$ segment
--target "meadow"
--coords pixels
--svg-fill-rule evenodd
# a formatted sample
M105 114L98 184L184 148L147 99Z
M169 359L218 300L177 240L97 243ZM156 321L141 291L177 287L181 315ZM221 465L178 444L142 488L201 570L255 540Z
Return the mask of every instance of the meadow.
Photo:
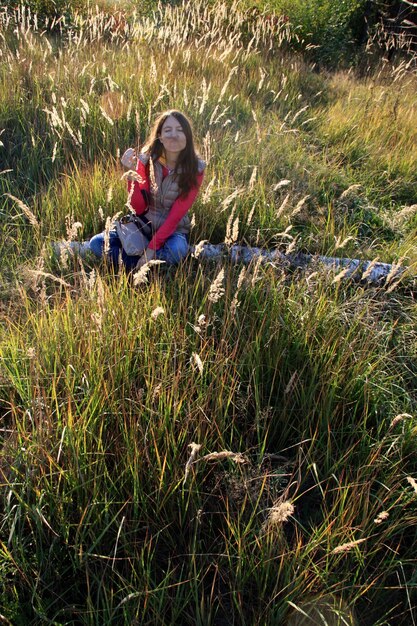
M320 70L297 50L296 36L285 19L238 4L198 1L142 12L92 8L66 23L64 18L42 24L27 9L0 7L0 221L1 225L0 326L0 622L17 626L52 624L62 626L153 625L256 626L316 624L376 626L416 624L417 547L416 292L417 79L415 58L400 54L388 63L370 40L354 69ZM255 261L247 267L232 264L227 255L211 263L190 255L178 268L155 267L139 282L91 258L54 257L50 242L84 240L108 226L115 215L126 211L127 192L118 157L128 146L141 146L153 117L172 106L190 115L207 169L203 189L193 211L192 242L239 243L324 255L385 261L405 268L402 275L375 286L362 277L351 280L315 262L301 271Z

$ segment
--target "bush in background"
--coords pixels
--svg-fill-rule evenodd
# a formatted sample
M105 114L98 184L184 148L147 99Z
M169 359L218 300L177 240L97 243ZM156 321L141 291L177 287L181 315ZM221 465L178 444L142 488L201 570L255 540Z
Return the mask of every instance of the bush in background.
M47 20L51 20L55 18L64 17L70 23L74 12L83 8L88 4L86 0L28 0L24 2L18 2L12 3L12 8L17 10L29 12L33 15L36 15L39 22L43 23Z
M112 0L28 0L24 1L11 3L13 8L25 7L30 10L32 14L37 14L38 18L47 19L51 19L62 16L71 17L75 11L85 10L89 7L93 7L98 6L100 10L112 13L119 10L135 10L140 13L148 13L157 8L158 3L157 0L142 0L140 3L135 0L124 0L123 2ZM166 2L161 3L166 5Z
M373 12L372 3L367 0L341 0L337 3L330 0L276 0L273 4L273 8L286 15L298 35L303 49L307 46L313 51L314 57L318 62L333 65L341 61L346 60L353 55L357 46L366 36L366 16Z
M55 17L66 13L87 4L87 2L82 0L29 0L20 3L16 3L16 7L20 6L29 9L33 13L47 17Z

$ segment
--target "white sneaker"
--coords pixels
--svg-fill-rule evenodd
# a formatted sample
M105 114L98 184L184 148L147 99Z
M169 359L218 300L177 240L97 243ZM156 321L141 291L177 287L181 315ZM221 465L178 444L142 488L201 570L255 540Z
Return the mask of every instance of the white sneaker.
M72 242L52 242L52 247L54 254L59 259L63 251L67 251L71 254L83 258L85 258L90 251L89 241L81 242L74 241Z

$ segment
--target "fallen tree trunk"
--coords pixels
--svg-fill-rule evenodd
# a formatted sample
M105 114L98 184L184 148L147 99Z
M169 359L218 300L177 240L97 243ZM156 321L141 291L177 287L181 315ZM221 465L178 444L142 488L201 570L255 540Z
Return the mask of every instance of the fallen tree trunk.
M258 260L262 263L271 263L275 265L293 269L306 267L312 264L321 264L344 273L340 278L352 278L359 281L363 280L375 284L389 283L401 277L405 270L401 265L383 263L375 261L364 261L355 259L330 257L300 253L287 255L277 250L268 250L263 248L235 245L229 247L224 244L213 245L206 242L201 248L198 246L192 249L192 253L202 259L218 259L229 256L233 262L247 264Z

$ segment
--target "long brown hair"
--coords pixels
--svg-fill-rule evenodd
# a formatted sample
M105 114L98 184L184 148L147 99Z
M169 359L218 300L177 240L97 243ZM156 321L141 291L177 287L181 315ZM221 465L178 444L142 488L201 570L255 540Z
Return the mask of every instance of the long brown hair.
M181 193L180 195L186 195L192 187L196 186L197 182L198 166L198 154L194 145L193 132L190 120L184 114L174 109L165 111L158 116L143 147L143 151L149 154L151 158L155 161L164 154L164 148L159 138L164 123L169 116L173 116L180 124L184 132L186 140L186 145L179 155L175 169L175 173Z

